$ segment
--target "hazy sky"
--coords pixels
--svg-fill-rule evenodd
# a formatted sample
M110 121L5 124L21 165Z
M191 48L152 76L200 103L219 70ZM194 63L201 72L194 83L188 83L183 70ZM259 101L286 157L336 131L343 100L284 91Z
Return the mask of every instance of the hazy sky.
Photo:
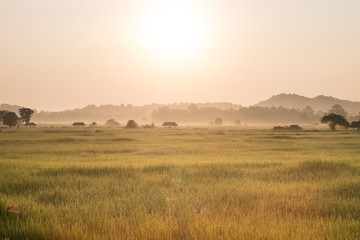
M139 105L152 103L193 102L215 102L224 101L246 105L253 104L279 93L295 93L311 97L322 94L352 100L360 101L360 0L239 0L235 1L211 0L172 1L124 0L0 0L0 103L16 104L46 110L59 110L80 107L90 104L129 104Z

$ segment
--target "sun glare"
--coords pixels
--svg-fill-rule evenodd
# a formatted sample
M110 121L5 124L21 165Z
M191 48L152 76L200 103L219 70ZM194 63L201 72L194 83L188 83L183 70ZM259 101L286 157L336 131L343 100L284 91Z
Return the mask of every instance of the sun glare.
M200 46L205 34L205 30L203 20L199 11L195 8L179 4L161 5L148 10L144 17L140 27L140 37L141 41L145 46L156 54L168 58L177 58L189 55L195 53Z

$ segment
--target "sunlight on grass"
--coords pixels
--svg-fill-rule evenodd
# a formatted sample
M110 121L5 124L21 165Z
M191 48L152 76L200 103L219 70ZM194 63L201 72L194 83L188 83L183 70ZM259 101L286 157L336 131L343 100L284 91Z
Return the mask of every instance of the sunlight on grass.
M50 131L39 128L35 130L20 130L10 133L3 131L0 136L1 151L0 166L0 238L19 239L356 239L360 238L360 166L358 161L360 138L358 133L349 131L347 135L340 132L274 132L265 130L199 129L158 129L130 131L123 129L106 129L100 133L90 130L55 129Z

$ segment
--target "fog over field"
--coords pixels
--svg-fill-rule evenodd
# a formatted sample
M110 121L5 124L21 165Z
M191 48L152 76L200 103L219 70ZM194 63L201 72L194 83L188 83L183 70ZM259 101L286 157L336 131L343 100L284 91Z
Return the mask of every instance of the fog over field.
M180 240L251 239L257 240L360 239L360 0L233 0L0 0L0 240L141 240L145 239Z
M332 97L320 96L313 98L308 98L293 94L279 94L252 106L246 107L238 104L226 103L192 103L154 104L139 106L135 106L130 104L112 105L88 105L82 108L56 112L42 111L34 110L32 121L39 124L70 124L76 121L81 121L89 124L95 121L99 124L104 124L107 120L112 119L125 124L127 120L132 119L142 124L147 124L154 123L158 125L168 121L175 121L181 125L209 125L213 124L215 118L221 118L224 125L272 124L318 124L321 118L324 114L333 112L344 116L350 121L356 121L360 119L360 102L356 102L338 99ZM6 110L16 112L23 106L4 104L0 104L0 110Z
M0 76L1 86L0 103L27 106L38 110L57 111L83 107L87 105L128 104L139 106L154 103L164 104L186 102L198 103L213 102L227 102L249 106L280 93L294 93L309 97L324 95L354 101L360 101L358 90L360 86L360 28L359 1L312 0L238 1L202 0L182 1L152 0L76 0L72 1L54 0L2 0L0 4L0 63L1 67Z

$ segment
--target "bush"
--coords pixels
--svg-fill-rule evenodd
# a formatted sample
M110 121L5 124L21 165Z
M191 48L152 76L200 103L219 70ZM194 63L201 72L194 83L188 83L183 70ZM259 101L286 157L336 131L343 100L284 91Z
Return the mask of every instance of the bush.
M214 123L215 125L219 125L218 126L223 124L223 122L222 118L218 117L219 118L215 118Z
M277 126L273 127L273 130L287 130L296 131L303 130L303 128L302 128L298 125L292 125L288 126L284 125L286 126Z
M127 123L126 128L137 128L138 126L138 124L133 120L129 120Z
M303 128L299 127L301 126L295 125L291 125L287 128L290 130L303 130Z
M105 126L112 126L112 127L116 126L120 126L120 123L118 122L114 119L110 119L106 121Z
M153 123L151 124L146 124L141 127L145 128L155 128L155 124Z

